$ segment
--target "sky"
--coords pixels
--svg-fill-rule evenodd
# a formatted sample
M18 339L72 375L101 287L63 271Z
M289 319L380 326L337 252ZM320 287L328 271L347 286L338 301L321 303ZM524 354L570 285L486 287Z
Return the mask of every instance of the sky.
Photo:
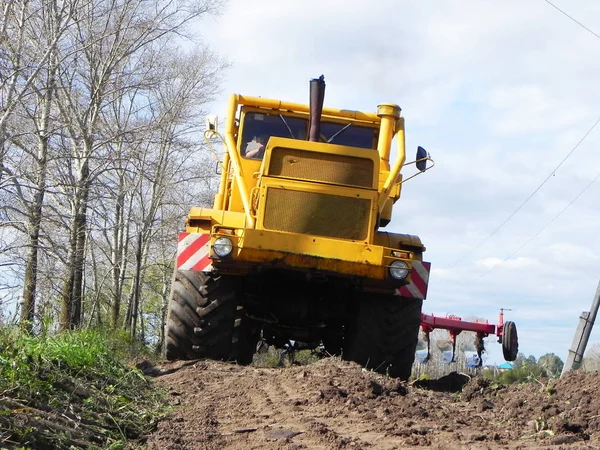
M325 106L375 112L379 103L398 103L406 120L407 154L413 155L418 145L425 147L435 160L435 168L406 183L387 231L419 235L427 248L424 258L433 264L424 313L484 318L495 324L500 307L506 308L505 319L517 323L521 351L527 355L557 354L565 361L581 311L589 311L600 276L600 180L599 125L575 148L600 117L600 39L542 0L463 0L411 1L405 0L341 1L230 0L220 16L202 19L196 30L208 46L230 62L212 112L224 117L229 93L307 103L309 79L325 74ZM596 33L600 35L600 3L595 0L555 0L551 2ZM503 363L500 345L490 338L485 363ZM591 335L590 343L600 342L600 325Z

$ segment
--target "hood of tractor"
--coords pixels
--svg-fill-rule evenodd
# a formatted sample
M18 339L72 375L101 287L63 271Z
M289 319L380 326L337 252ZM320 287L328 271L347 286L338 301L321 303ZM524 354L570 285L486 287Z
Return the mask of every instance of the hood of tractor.
M268 143L258 179L257 186L252 192L252 203L256 217L256 229L277 231L358 241L367 244L372 241L378 212L377 208L379 161L376 153L350 147L281 138L271 138Z

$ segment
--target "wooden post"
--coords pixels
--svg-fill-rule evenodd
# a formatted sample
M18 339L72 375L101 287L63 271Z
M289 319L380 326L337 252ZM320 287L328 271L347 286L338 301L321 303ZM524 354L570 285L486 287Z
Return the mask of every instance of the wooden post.
M590 312L582 312L578 326L575 333L574 339L562 371L561 377L570 371L579 369L581 366L586 347L595 321L600 304L600 281L595 294Z

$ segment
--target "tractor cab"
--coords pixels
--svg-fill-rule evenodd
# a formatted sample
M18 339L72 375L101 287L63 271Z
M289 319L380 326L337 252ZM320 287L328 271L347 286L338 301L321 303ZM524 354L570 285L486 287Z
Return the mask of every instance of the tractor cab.
M253 108L243 108L241 116L241 137L239 141L239 148L241 156L248 159L261 159L264 155L264 148L270 137L277 137L307 141L309 124L308 114L298 114L275 112ZM378 128L376 123L371 126L350 121L344 121L322 118L320 134L320 142L373 150L377 148ZM255 151L263 147L262 151Z

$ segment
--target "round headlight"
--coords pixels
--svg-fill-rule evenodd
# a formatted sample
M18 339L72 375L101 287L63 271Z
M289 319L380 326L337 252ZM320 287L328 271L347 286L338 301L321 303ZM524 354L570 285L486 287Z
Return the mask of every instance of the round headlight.
M214 241L213 246L213 250L215 254L219 257L223 258L227 256L232 252L233 246L231 240L225 237L219 237Z
M400 280L406 278L409 272L409 268L407 263L403 261L395 261L391 263L389 270L391 276L395 279Z

